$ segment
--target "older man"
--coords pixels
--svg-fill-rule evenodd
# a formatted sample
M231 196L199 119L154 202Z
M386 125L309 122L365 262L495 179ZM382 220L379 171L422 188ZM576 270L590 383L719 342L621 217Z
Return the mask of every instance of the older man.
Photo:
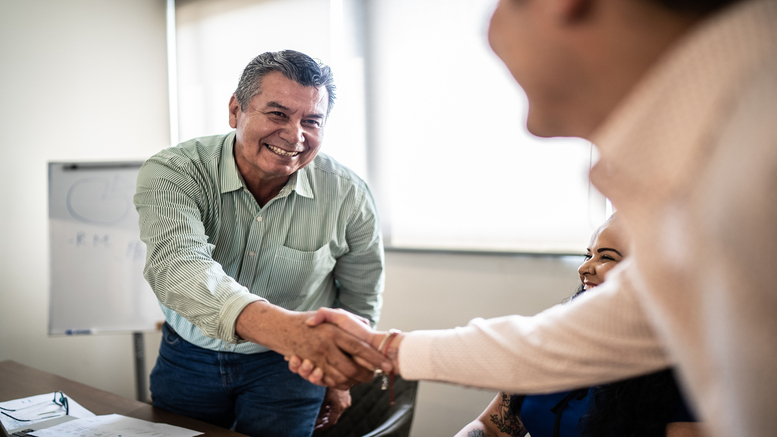
M363 342L331 325L321 330L305 326L306 312L326 305L343 308L377 323L383 286L383 254L376 209L367 185L354 173L320 152L327 117L334 101L334 86L330 70L302 53L287 51L261 54L248 64L229 103L229 122L234 131L225 135L197 138L161 152L149 159L140 170L134 201L140 216L141 237L149 249L144 275L158 297L166 318L158 361L151 375L151 391L154 405L252 435L273 436L310 436L325 392L288 371L283 356L293 354L318 357L332 377L328 383L340 389L370 379L371 373L354 363L355 356L379 366L384 359ZM350 401L347 391L328 390L326 408L336 417Z
M383 346L405 378L442 380L521 393L558 391L625 378L675 364L711 436L777 436L777 291L777 201L777 1L768 0L501 0L492 18L489 32L490 44L526 92L529 101L528 128L538 136L577 136L589 139L600 148L601 158L591 173L593 183L611 199L633 236L632 259L624 261L598 290L572 304L553 308L534 317L513 317L473 321L467 327L449 331L414 332L390 338ZM379 346L387 334L371 334L341 313L322 311L317 321L329 318ZM322 374L305 363L300 371L314 380Z

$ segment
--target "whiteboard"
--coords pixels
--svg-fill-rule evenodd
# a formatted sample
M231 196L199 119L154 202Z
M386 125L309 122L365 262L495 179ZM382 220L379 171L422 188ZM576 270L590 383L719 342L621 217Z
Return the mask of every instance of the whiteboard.
M155 295L143 277L146 249L139 237L138 216L132 201L137 177L142 162L97 162L79 163L49 162L49 184L50 299L49 304L49 334L84 334L153 331L164 318Z

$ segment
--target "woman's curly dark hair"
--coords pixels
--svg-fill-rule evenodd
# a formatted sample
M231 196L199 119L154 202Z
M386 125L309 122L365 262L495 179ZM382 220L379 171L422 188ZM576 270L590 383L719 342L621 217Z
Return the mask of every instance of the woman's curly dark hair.
M581 418L581 437L665 437L666 427L677 413L682 399L672 368L658 372L592 388L593 404L588 413ZM510 412L519 418L524 395L513 395L510 399ZM581 285L569 300L575 299L586 291Z

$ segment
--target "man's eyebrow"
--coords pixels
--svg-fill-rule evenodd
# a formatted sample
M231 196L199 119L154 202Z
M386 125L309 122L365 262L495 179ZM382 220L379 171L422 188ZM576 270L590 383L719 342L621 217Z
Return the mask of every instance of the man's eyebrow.
M266 107L275 108L281 109L285 111L290 111L290 108L289 108L285 106L280 103L273 101L271 101L266 104Z
M287 112L291 112L291 109L278 102L274 101L271 101L266 104L266 107L280 109ZM306 118L324 119L325 118L324 114L319 113L315 113L313 114L307 115Z
M606 248L599 248L597 251L597 253L601 253L604 251L611 251L616 253L620 256L623 257L623 255L617 250L612 248L608 248L604 247Z

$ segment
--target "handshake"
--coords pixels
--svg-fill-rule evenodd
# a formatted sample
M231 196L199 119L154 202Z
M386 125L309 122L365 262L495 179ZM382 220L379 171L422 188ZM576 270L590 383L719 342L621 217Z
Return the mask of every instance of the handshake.
M257 301L246 306L238 317L235 329L240 338L262 345L286 357L290 370L314 384L342 390L348 389L355 384L372 380L375 374L381 372L398 374L398 347L403 334L395 332L381 332L371 329L368 320L341 309L320 308L317 312L300 312L290 311L264 301Z
M312 328L326 323L343 331L339 338L335 338L335 343L340 352L326 357L318 363L296 355L286 356L291 371L298 374L310 382L317 385L345 389L357 383L368 381L378 374L394 372L398 374L398 347L403 335L399 331L381 332L372 330L368 320L341 309L321 308L305 321L306 325Z

